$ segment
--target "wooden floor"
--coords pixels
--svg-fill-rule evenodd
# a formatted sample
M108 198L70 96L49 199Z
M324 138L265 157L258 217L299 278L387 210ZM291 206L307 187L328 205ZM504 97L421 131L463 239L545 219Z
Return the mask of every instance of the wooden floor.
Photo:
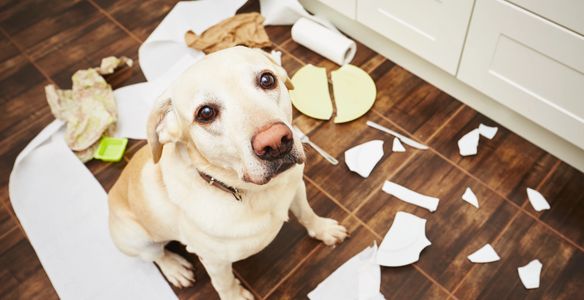
M295 113L295 123L310 134L311 139L331 153L341 162L333 167L309 148L305 179L311 204L319 214L336 218L351 229L352 237L336 248L329 248L308 237L304 229L294 221L286 224L272 244L259 254L234 265L236 276L260 299L301 299L336 268L375 240L379 243L390 226L397 211L406 211L427 219L427 235L433 244L423 251L419 262L402 268L382 268L382 293L389 299L517 299L521 298L584 299L584 175L561 161L364 46L359 45L354 63L370 73L378 87L378 98L372 110L359 120L346 124L316 121ZM50 83L70 88L70 77L76 70L98 65L102 56L125 55L137 59L138 47L172 7L174 1L124 1L104 0L82 1L28 1L10 0L0 2L0 157L0 299L53 299L57 296L11 208L7 186L9 174L16 156L29 140L53 119L44 96L43 87ZM290 40L290 27L269 27L268 31L277 49L283 52L283 63L290 75L307 63L325 67L328 72L337 69L336 65ZM344 164L344 150L372 139L385 139L385 156L367 180L348 171ZM442 200L435 214L407 204L380 191L380 186L387 179ZM480 123L498 126L499 131L493 140L481 140L478 156L462 158L458 153L456 141ZM432 147L426 151L391 152L391 137L366 127L365 120L371 120L420 140ZM91 162L87 165L106 189L110 188L127 161L144 142L132 141L123 163ZM188 258L196 265L197 282L194 287L175 291L182 299L213 299L217 297L203 268L193 255ZM541 259L543 266L540 289L525 291L515 270L535 258ZM491 243L502 258L500 262L480 265L470 264L466 256L486 243ZM527 201L525 187L537 188L551 203L551 209L537 214ZM115 87L145 80L137 63L129 73L114 80ZM471 187L480 200L480 209L476 209L460 199L467 185ZM170 248L186 254L182 245L170 244Z

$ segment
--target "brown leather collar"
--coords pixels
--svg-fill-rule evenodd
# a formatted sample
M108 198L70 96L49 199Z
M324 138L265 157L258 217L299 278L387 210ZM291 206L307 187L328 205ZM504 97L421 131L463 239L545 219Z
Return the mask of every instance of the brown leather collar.
M227 192L233 195L234 196L236 200L241 201L242 199L242 192L236 188L234 187L229 186L222 182L217 180L211 176L207 174L201 172L197 170L199 174L208 184L213 186L225 192Z

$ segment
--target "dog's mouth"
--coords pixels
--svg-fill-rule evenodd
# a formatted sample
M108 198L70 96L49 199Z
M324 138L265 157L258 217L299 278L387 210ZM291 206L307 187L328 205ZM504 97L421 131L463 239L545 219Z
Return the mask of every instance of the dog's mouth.
M266 175L259 180L252 178L246 174L243 179L244 181L260 185L266 184L272 179L283 173L291 168L295 165L304 163L304 158L290 153L281 158L274 160L265 162Z

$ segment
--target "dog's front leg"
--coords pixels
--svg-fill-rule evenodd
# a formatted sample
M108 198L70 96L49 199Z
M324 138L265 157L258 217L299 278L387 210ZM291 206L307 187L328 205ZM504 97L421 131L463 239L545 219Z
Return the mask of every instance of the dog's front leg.
M205 258L199 257L209 276L212 284L222 300L250 300L254 299L253 295L241 285L240 281L234 277L232 269L232 263L222 260L210 258Z
M290 209L299 221L307 230L309 235L314 238L318 239L330 246L342 242L348 235L346 228L333 219L320 217L313 211L308 202L306 192L305 184L303 180L298 187L291 206Z

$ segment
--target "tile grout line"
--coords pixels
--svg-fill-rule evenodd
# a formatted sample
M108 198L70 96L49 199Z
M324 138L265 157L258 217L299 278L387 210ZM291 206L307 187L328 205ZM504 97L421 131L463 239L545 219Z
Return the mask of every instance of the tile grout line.
M307 175L303 176L320 191L327 196L330 200L336 204L342 209L350 214L346 218L352 217L357 220L359 224L368 230L376 237L381 240L384 239L380 236L362 220L352 213L350 210L340 203L331 195L323 189L311 179ZM447 294L451 295L450 291L436 281L436 280L425 273L418 270L421 274L421 275L425 277L432 282L437 284L440 288L447 292ZM416 269L420 267L415 266Z
M110 14L92 0L88 0L89 3L108 19L121 29L140 45L144 42L127 28L124 26L116 19Z
M255 290L252 285L251 285L245 280L243 276L241 276L237 270L232 266L232 270L235 276L244 286L248 287L248 288L254 296L255 297L259 299L261 299L261 295L256 291Z
M301 261L297 263L295 267L291 270L280 280L270 289L262 299L266 299L274 293L287 279L291 277L295 271L299 269L316 251L322 247L322 242L321 242L315 246Z
M515 220L521 213L523 211L518 210L514 215L497 236L493 239L492 243L497 242L504 234ZM536 188L539 189L548 181L555 172L557 168L561 162L559 159L555 164L537 186ZM473 264L471 268L467 272L455 287L453 291L453 295L460 288L468 276L471 272L478 264ZM523 205L529 200L525 199Z
M557 235L563 239L571 245L584 252L584 248L580 246L576 243L567 237L560 233L549 225L532 215L525 209L521 206L509 199L508 197L491 187L473 174L461 167L456 163L442 154L434 148L429 146L429 151L440 157L446 161L451 165L476 181L480 184L506 201L511 205L520 210L527 215L546 228L550 230ZM389 119L381 115L383 119L387 121L412 137L415 138L415 135L414 135Z

